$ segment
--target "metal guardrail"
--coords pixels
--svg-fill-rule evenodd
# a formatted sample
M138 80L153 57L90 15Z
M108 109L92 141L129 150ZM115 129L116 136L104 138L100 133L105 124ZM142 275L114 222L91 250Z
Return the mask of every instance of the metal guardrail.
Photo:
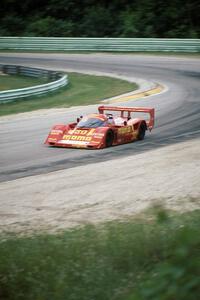
M52 51L111 51L113 52L118 51L122 52L124 51L128 52L141 51L163 51L186 52L200 52L200 39L172 39L150 38L71 38L37 37L0 37L0 50L34 50L38 51L42 50L47 51L51 50Z
M15 74L33 77L39 77L44 78L49 82L45 84L24 88L18 89L14 89L0 92L0 104L3 103L10 102L22 99L30 99L30 97L37 96L56 90L64 86L68 83L68 79L67 75L65 75L59 72L54 71L50 71L41 69L22 66L14 65L0 65L0 71L4 74L14 75Z

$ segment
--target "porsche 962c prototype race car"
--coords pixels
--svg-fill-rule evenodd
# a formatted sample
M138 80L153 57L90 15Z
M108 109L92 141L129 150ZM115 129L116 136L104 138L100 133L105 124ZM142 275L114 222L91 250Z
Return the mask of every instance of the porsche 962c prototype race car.
M55 125L50 132L45 142L47 145L51 146L73 148L78 148L99 149L131 142L135 140L144 140L146 130L151 131L154 125L154 108L134 107L122 107L102 106L98 106L98 113L91 114L83 117L77 118L76 122L65 125ZM138 117L138 112L148 116L148 118L144 117Z

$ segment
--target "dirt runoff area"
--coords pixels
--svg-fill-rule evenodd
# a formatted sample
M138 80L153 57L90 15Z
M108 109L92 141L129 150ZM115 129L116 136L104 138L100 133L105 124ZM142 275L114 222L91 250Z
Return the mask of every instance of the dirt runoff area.
M0 184L0 231L24 233L35 231L39 232L48 230L53 231L71 227L88 223L97 223L117 219L124 219L139 214L153 204L158 202L170 209L181 211L185 211L200 208L200 142L197 138L190 141L184 142L150 151L130 157L59 171L43 175L34 176L3 183Z

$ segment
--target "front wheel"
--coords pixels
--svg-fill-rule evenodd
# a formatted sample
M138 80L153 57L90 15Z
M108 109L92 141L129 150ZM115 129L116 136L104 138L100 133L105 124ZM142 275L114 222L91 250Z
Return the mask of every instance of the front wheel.
M146 128L146 126L143 122L140 126L138 135L137 139L138 137L138 140L143 140L145 136Z
M105 146L107 147L111 147L113 143L114 137L113 131L109 130L108 130L106 134L105 141Z

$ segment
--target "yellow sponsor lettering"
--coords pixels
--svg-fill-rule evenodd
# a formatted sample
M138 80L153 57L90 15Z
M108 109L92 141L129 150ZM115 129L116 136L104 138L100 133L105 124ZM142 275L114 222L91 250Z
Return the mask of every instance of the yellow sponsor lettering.
M68 133L74 135L72 134L82 135L86 135L88 131L86 130L80 130L77 129L73 130L69 130Z
M80 136L76 135L64 135L63 138L63 140L70 140L85 141L91 141L92 137L84 136L78 135Z
M71 136L69 135L65 135L64 134L63 139L67 140L71 138Z
M53 135L58 135L62 133L62 131L56 131L52 130L50 134Z
M126 127L123 127L118 129L118 133L123 134L129 133L132 132L132 127L130 126Z
M94 134L95 130L94 128L88 131L89 130L81 130L77 129L73 130L69 130L68 133L73 136L74 135L85 135L90 136Z
M93 135L96 130L96 128L95 130L94 128L90 130L87 134L87 136L89 136Z
M85 136L77 136L77 140L84 141L85 140Z
M77 140L77 136L71 136L71 140Z
M76 130L79 131L77 134L86 135L87 134L87 130Z

